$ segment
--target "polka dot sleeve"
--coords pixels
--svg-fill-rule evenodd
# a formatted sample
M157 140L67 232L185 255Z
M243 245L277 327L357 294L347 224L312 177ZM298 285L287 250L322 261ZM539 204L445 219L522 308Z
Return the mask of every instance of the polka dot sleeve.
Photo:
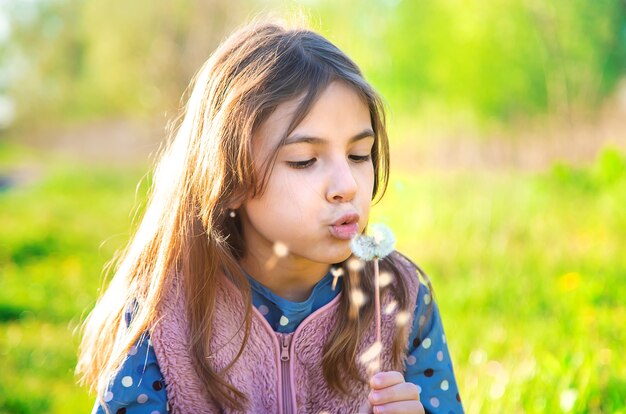
M163 414L168 411L166 393L163 377L160 371L156 357L149 338L146 336L131 348L126 360L119 371L111 381L104 394L103 399L109 414ZM97 400L91 414L104 414L108 412Z
M410 340L406 363L405 380L417 385L420 392L420 399L427 413L438 413L453 414L464 413L458 389L438 307L432 300L431 294L426 285L420 284L420 289L414 321L409 339ZM432 303L432 311L428 310Z

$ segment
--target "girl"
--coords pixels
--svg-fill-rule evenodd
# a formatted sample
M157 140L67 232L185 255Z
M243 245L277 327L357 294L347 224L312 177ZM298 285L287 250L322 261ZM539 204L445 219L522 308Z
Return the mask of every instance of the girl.
M384 192L388 177L389 151L381 99L364 79L358 67L328 40L308 30L289 30L278 24L256 23L237 31L218 48L198 73L182 122L157 165L152 193L144 216L109 285L85 323L77 370L83 382L99 393L94 412L131 413L235 413L345 413L364 412L385 413L463 412L439 314L423 271L396 251L380 263L390 280L383 292L382 348L378 373L371 376L361 357L374 341L372 298L372 265L352 258L349 240L366 230L371 200Z

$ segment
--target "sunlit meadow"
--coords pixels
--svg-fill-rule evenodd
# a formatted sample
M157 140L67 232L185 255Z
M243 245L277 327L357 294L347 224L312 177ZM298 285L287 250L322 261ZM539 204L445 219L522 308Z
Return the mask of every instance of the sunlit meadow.
M606 148L592 166L578 169L561 163L545 171L469 172L448 173L433 169L415 173L395 169L386 196L374 209L372 220L387 224L395 232L398 247L422 266L431 277L442 315L465 407L469 413L529 413L560 412L625 413L626 368L619 354L626 344L626 284L626 256L622 250L626 242L626 158L618 151ZM4 145L0 147L1 175L17 179L4 182L0 197L0 353L5 381L0 382L0 413L76 412L89 410L94 398L76 386L73 376L77 339L73 332L85 311L93 304L102 281L102 267L130 236L131 220L145 198L148 165L109 168Z
M279 6L302 11L309 23L350 55L389 104L393 171L386 196L373 210L372 222L382 222L394 231L398 247L429 273L441 311L463 401L468 413L626 413L626 329L626 122L626 6L622 0L493 0L382 1L376 0L237 0L237 8L229 0L158 2L147 0L54 0L0 1L0 373L0 414L89 412L95 398L76 385L73 373L78 339L75 330L94 303L103 283L103 267L132 235L133 217L140 217L150 179L147 155L163 136L163 123L175 117L181 94L193 74L225 35L255 14ZM487 148L487 161L470 153L468 164L454 161L472 144ZM364 292L354 289L354 302L366 301ZM286 253L286 246L276 246L274 261ZM555 159L576 160L575 166ZM611 138L617 146L603 144Z

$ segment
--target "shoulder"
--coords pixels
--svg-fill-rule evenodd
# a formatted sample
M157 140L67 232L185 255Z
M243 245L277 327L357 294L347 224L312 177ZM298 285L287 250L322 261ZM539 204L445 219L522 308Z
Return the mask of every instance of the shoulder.
M395 250L385 259L386 264L395 275L402 278L404 285L408 285L410 289L415 291L415 295L422 296L430 291L430 282L426 274L419 265L418 265L407 256L399 251Z
M437 307L433 297L433 289L429 278L422 268L407 256L398 251L394 251L388 257L391 264L398 276L402 277L403 281L413 292L411 299L415 306L414 311L414 327L413 332L418 333L432 327L433 323L439 318Z
M396 250L389 254L385 260L388 264L392 266L404 276L409 278L418 280L421 277L425 277L425 274L421 268L412 260L406 255Z
M107 409L111 412L148 413L155 411L165 412L167 399L164 380L159 367L149 336L145 335L131 348L123 364L110 381L102 397ZM100 402L96 402L95 413L105 413L105 409ZM123 411L117 411L123 408Z
M100 414L109 413L117 413L138 414L160 412L165 413L167 408L167 399L164 378L161 372L153 346L148 331L139 338L129 350L123 362L119 368L108 380L108 385L96 403L92 413ZM138 302L134 300L125 308L124 323L127 329L138 311Z

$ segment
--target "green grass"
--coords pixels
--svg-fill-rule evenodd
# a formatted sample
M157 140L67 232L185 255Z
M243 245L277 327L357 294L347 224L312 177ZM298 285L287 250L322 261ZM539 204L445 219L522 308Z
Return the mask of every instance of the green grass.
M616 151L606 150L591 167L578 169L560 164L545 172L471 172L459 173L394 171L387 196L373 211L373 221L385 221L396 233L399 248L420 264L431 276L442 314L465 408L470 413L559 413L569 406L574 413L626 413L626 366L620 362L626 342L626 256L623 249L626 244L626 158ZM131 212L136 207L135 186L147 170L145 166L112 168L53 158L0 144L0 177L26 164L38 167L32 181L0 191L0 358L4 377L0 384L0 413L85 412L90 409L94 398L76 385L72 374L78 340L72 333L85 311L93 305L102 279L101 268L129 238Z
M130 234L130 213L135 203L135 186L144 173L144 168L112 170L102 166L92 166L32 153L0 144L0 175L11 175L25 166L37 166L27 173L35 175L23 184L0 191L0 318L0 359L5 380L0 383L0 413L89 412L94 400L75 384L73 374L78 339L73 333L85 311L92 307L102 280L102 269L115 250L123 246Z
M466 409L471 413L555 413L565 411L567 396L576 396L570 412L611 413L626 412L626 366L620 362L626 338L626 256L623 251L626 244L626 158L614 150L606 149L593 166L582 170L556 164L549 172L531 173L518 172L493 174L475 173L443 174L439 172L414 175L397 173L383 202L373 214L396 229L400 249L406 251L430 273L441 309Z

